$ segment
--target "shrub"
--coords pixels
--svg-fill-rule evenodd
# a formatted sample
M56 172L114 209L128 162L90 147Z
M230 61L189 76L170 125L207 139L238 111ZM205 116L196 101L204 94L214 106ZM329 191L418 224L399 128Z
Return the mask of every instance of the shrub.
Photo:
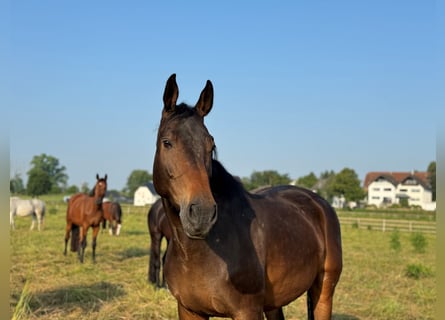
M424 253L426 250L427 242L426 238L422 233L416 232L411 235L410 240L415 252L420 253Z
M399 230L395 229L391 234L390 242L390 246L394 251L399 252L401 249L400 235Z
M415 279L419 279L423 277L431 276L432 275L432 271L428 268L425 266L421 264L410 264L405 268L405 273L407 277Z

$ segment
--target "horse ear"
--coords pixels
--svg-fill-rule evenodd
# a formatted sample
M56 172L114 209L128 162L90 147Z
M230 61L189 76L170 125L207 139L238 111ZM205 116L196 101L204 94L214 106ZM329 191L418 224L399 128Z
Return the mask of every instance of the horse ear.
M200 97L195 107L196 110L201 117L205 117L211 110L213 105L213 99L214 95L213 90L213 86L210 80L207 80L206 86L205 87L201 93Z
M164 107L164 112L170 112L174 111L179 93L179 90L176 81L176 74L172 74L168 79L166 83L166 84L163 97Z
M107 180L107 174L105 174L104 179L106 182Z
M96 179L99 180L99 176L100 175L96 174Z

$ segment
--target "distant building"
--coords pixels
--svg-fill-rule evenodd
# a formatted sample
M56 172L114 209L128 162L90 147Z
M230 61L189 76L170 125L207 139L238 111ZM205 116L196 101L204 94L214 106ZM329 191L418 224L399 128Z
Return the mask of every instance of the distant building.
M436 210L436 202L432 202L432 190L428 180L428 172L370 172L365 176L364 187L368 194L367 201L368 205L374 205L378 207L382 207L389 206L393 204L399 204L403 201L407 201L409 206L418 206L425 210L433 211Z
M152 205L156 200L160 198L160 197L156 192L152 182L150 182L142 186L138 187L134 194L134 204L135 206L139 206Z

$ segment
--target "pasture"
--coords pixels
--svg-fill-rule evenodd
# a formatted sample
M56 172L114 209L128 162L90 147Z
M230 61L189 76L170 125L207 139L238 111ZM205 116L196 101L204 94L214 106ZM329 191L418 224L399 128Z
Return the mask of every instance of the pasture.
M88 231L87 245L84 264L80 264L76 253L68 252L67 256L63 256L66 205L62 202L48 201L44 231L29 231L30 217L16 218L16 230L10 232L11 267L10 272L10 310L12 319L177 319L175 299L164 289L157 290L147 282L148 256L150 242L146 222L148 207L142 208L123 205L123 223L120 237L110 237L107 231L100 232L97 241L96 255L97 263L92 263L91 241L92 229ZM413 249L408 232L399 232L400 249L395 251L391 244L393 233L359 228L349 225L342 225L344 269L334 297L333 319L340 320L373 319L434 319L436 302L436 234L424 234L427 244L425 253L418 253ZM286 319L306 319L306 297L302 296L285 308ZM410 266L421 270L417 277L407 275Z

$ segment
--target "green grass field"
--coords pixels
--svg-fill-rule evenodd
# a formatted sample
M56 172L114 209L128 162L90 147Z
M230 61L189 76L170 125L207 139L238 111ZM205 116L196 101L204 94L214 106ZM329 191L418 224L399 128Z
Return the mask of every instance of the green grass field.
M175 300L166 289L157 290L147 282L149 239L146 223L147 208L123 207L123 228L119 237L111 237L105 232L99 234L97 248L97 263L93 265L91 257L91 228L88 233L88 244L85 255L85 264L80 264L75 253L64 254L65 204L55 199L48 204L44 231L30 231L31 217L16 218L16 231L10 231L11 264L10 275L10 310L12 319L177 319ZM335 294L333 319L340 320L369 319L434 319L436 298L436 235L425 235L426 249L423 253L415 252L409 233L399 233L400 248L397 252L391 244L393 234L369 230L361 230L346 225L342 230L344 261L344 269ZM306 319L306 298L303 296L285 308L286 319Z

